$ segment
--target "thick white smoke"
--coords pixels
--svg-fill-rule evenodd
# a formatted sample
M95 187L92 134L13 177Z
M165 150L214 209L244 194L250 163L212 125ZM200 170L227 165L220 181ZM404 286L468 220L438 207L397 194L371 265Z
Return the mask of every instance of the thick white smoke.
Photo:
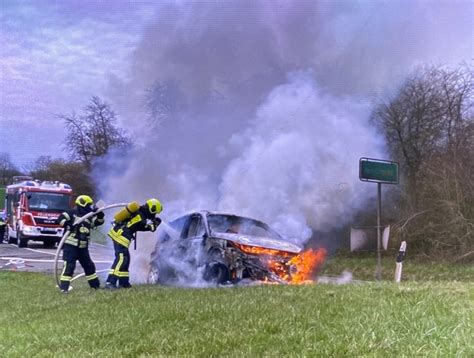
M383 157L383 141L368 122L371 98L385 91L391 91L409 70L419 62L442 61L449 63L470 52L466 27L471 21L463 3L410 2L410 6L402 2L228 1L224 2L162 3L134 53L129 79L125 81L115 79L110 82L110 96L117 111L123 118L122 124L136 136L136 147L128 154L110 155L98 170L101 194L109 203L159 197L165 204L164 219L170 219L185 212L202 209L219 210L252 216L266 221L290 239L301 243L310 236L312 230L330 229L347 223L374 190L358 181L358 160L360 156Z
M240 147L241 155L234 159L225 170L220 188L219 209L261 218L273 224L280 232L301 244L311 236L311 229L326 230L344 225L351 219L353 212L364 205L369 193L367 185L360 185L358 178L358 160L363 155L383 156L383 142L368 121L368 107L347 99L336 98L320 91L312 73L300 72L290 75L288 83L275 88L261 106L247 129L232 138L232 142Z
M253 217L266 221L289 240L302 244L310 238L313 230L327 230L341 226L349 222L355 212L364 205L370 194L368 185L361 184L358 179L358 161L361 156L370 155L377 157L383 155L383 142L368 121L370 107L348 98L338 98L322 92L310 70L289 74L288 82L273 89L241 132L235 134L223 146L238 154L228 164L220 175L220 179L217 183L202 169L179 163L179 158L172 158L157 150L148 150L155 142L152 137L147 140L144 147L136 148L128 159L129 163L124 172L108 179L107 201L119 201L137 199L142 201L151 196L158 196L163 200L166 210L163 217L169 218L194 210L206 209L223 211ZM146 277L149 256L155 245L154 235L147 234L145 240L140 240L139 251L133 254L132 279L136 282L143 281Z

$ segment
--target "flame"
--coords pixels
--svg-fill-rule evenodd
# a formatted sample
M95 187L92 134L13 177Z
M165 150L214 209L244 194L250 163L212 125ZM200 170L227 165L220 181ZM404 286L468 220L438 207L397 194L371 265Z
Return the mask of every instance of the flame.
M272 249L265 248L254 246L244 245L236 243L234 243L235 246L245 253L256 255L280 256L285 257L290 257L295 255L289 252Z
M247 254L258 255L264 256L268 267L272 273L276 274L282 280L290 284L299 284L312 283L314 275L321 266L326 256L326 251L324 248L318 249L309 249L297 255L293 253L278 250L245 245L235 243L235 246ZM264 282L270 283L270 280L265 279Z
M323 248L315 250L311 249L306 251L291 259L289 262L290 265L296 265L296 271L293 275L292 273L289 283L294 284L302 284L310 282L313 282L312 278L315 273L321 266L325 258L326 254L326 250Z

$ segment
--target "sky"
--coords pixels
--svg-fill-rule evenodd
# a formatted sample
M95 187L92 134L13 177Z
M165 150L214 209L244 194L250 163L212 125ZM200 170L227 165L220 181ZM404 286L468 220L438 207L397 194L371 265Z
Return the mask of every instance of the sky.
M0 0L0 131L1 135L0 152L8 152L15 163L20 166L27 165L41 155L64 156L64 126L58 118L58 114L69 114L73 111L80 112L93 94L107 99L107 88L110 81L115 78L125 79L130 70L130 57L155 9L152 5L121 1L20 1Z
M184 37L173 37L188 20L207 22L209 28L221 26L215 13L247 13L248 23L234 24L243 32L246 26L255 32L256 44L265 31L273 31L275 39L283 44L271 56L284 58L282 63L265 57L255 71L265 72L266 61L282 72L296 68L313 68L321 84L337 93L363 96L365 100L396 87L397 81L415 65L421 63L455 64L473 59L473 6L471 1L304 1L266 1L255 7L250 1L229 2L229 6L211 6L217 2L103 1L66 0L62 1L33 0L29 1L0 0L0 152L8 152L14 162L21 167L30 163L40 155L65 156L63 144L64 128L57 115L80 112L92 95L97 95L112 103L123 123L132 121L141 104L140 100L129 101L123 98L140 96L153 81L160 78L159 70L146 70L150 63L162 61L164 75L173 70L180 71L185 67L172 64L172 54L165 52L171 47L158 41L168 38L183 41ZM305 55L291 57L292 52L302 51L287 38L298 28L308 45ZM263 11L271 26L253 26L252 21L262 21L251 15ZM241 48L250 60L253 55L252 42L246 41ZM206 61L215 66L221 65L212 58L212 48L207 48ZM183 72L175 75L195 76L197 82L201 74ZM150 54L154 48L165 51L162 58L158 52ZM243 67L236 72L236 77L246 72ZM174 55L188 56L185 50ZM251 67L250 61L239 63ZM215 32L209 31L210 36L217 36ZM301 16L306 12L314 15ZM176 15L177 8L182 14Z

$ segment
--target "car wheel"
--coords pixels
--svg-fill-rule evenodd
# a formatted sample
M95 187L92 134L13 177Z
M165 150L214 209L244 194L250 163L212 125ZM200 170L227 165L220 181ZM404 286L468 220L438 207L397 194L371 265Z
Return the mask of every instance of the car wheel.
M149 273L149 283L152 283L166 285L173 285L177 279L177 273L170 266L165 263L159 262L154 262L151 266Z
M151 266L148 275L148 283L151 284L157 284L159 281L159 277L160 271L158 267L156 266Z
M224 263L216 261L212 261L206 265L203 277L206 281L212 284L218 285L219 284L224 284L230 280L230 272L228 267Z

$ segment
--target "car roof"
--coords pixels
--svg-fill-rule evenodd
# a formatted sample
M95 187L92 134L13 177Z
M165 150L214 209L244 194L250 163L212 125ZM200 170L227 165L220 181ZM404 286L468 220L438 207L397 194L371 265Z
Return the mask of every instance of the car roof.
M183 217L192 215L196 214L200 214L204 216L209 215L216 215L231 216L260 222L265 224L268 225L267 223L261 220L254 218L237 214L224 212L205 210L197 210L199 211L194 211L181 215L177 217L170 221L174 221Z

